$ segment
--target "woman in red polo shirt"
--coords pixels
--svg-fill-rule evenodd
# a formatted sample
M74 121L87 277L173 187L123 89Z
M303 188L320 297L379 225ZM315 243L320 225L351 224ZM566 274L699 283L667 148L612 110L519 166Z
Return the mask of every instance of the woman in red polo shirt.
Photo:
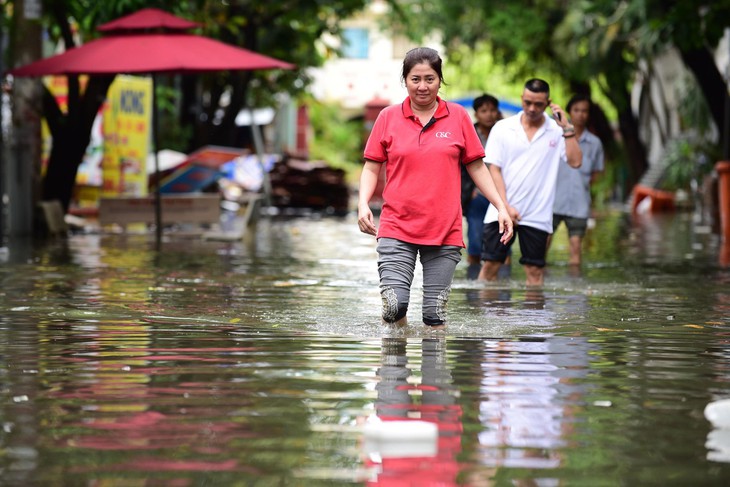
M469 115L460 105L442 100L437 94L443 81L441 58L435 50L423 46L407 52L403 62L402 77L409 94L403 103L383 109L375 122L364 151L365 162L360 180L358 211L358 224L361 231L377 237L378 266L383 304L382 317L388 323L405 325L412 281L418 254L423 268L423 323L434 328L444 328L446 316L446 306L455 269L464 247L460 198L461 178L460 166L464 164L477 187L499 211L499 222L503 243L512 237L512 223L483 160L484 151ZM383 166L386 172L380 227L376 227L369 202L373 195Z

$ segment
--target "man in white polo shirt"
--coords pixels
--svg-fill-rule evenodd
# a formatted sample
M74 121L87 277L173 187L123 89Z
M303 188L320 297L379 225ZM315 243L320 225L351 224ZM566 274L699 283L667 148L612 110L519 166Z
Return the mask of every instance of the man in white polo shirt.
M544 281L544 271L548 237L552 232L553 207L558 170L561 159L566 160L569 166L579 168L582 161L582 153L575 136L575 130L560 106L551 102L548 83L534 77L525 83L522 98L522 112L495 123L486 145L484 161L489 164L492 177L499 192L515 225L515 235L505 244L500 241L496 210L491 207L486 213L482 249L483 265L478 278L487 281L496 280L498 271L507 256L518 234L521 254L520 263L524 266L527 286L541 286ZM549 105L553 114L553 119L543 112Z

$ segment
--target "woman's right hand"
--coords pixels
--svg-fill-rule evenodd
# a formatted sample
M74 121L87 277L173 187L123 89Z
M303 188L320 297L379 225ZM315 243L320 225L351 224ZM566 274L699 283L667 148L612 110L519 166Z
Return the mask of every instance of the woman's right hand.
M369 204L365 203L360 203L358 206L358 225L361 232L375 236L377 235L377 229L374 222L374 217L372 212L370 209Z
M498 216L499 230L501 234L500 241L505 245L509 242L513 235L515 222L511 219L508 211L506 209L498 211Z

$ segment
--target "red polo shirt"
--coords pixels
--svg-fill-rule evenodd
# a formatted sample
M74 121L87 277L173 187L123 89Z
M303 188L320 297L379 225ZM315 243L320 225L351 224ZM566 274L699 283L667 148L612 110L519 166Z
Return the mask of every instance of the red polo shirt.
M402 104L390 106L382 110L376 120L365 147L364 156L366 160L385 164L386 182L383 193L384 202L380 218L378 237L386 237L421 245L448 245L464 247L460 199L461 177L460 166L484 157L484 149L474 128L471 118L462 106L438 98L438 106L432 121L424 127L411 110L409 97Z

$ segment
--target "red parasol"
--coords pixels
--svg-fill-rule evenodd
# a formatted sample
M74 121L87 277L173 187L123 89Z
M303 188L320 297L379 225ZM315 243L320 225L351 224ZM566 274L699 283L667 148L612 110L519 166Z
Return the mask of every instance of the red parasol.
M153 8L145 8L128 15L101 25L97 27L97 31L108 33L122 31L159 29L170 31L175 30L188 30L201 26L198 23L181 18L159 9Z
M295 65L203 36L181 32L198 26L198 24L157 9L144 9L102 25L97 29L110 34L57 55L43 59L9 71L14 76L73 75L83 74L96 75L126 74L185 73L237 70L294 69ZM161 238L161 212L159 185L156 191L156 219L158 244ZM155 140L155 155L159 147ZM156 175L158 163L155 157Z
M34 62L10 71L13 76L35 76L69 74L79 74L100 75L130 73L186 73L231 70L293 69L294 65L238 47L230 45L205 37L183 33L166 33L114 35L97 39L60 54Z

